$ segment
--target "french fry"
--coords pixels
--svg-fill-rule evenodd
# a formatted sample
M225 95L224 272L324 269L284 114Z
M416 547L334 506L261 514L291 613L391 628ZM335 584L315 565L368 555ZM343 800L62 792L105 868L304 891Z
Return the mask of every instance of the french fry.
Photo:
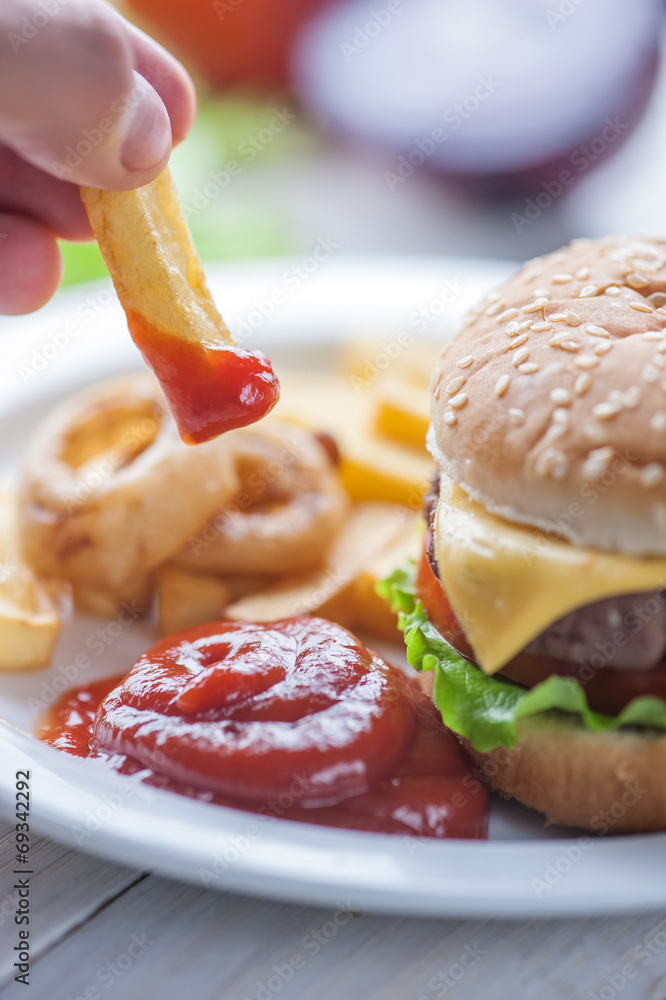
M416 385L401 377L387 376L378 383L376 391L376 403L375 430L380 434L425 453L425 441L430 419L429 395L426 389Z
M48 666L61 629L61 619L53 591L37 578L21 557L18 544L17 513L17 498L12 492L0 489L0 671L19 671L39 669Z
M232 599L232 588L224 581L217 576L197 574L174 566L165 566L159 571L157 586L160 634L166 636L185 628L222 618L227 606Z
M384 599L376 593L377 584L390 575L393 570L413 559L418 559L423 541L421 527L421 519L417 513L405 510L404 524L398 535L392 539L366 562L354 583L353 590L353 603L354 613L353 628L370 633L381 638L394 641L399 638L397 613L394 613Z
M116 586L84 580L72 581L72 594L74 607L79 611L111 619L116 617L127 605L139 616L147 612L151 607L154 590L154 574L148 572Z
M354 597L354 585L364 567L372 557L400 533L403 524L395 508L391 504L367 503L356 507L334 543L323 566L317 570L285 577L279 583L235 602L226 609L226 617L236 620L270 621L301 614L314 614L331 619L348 627L352 626L355 618Z
M148 325L164 334L189 341L231 344L232 338L213 300L206 283L202 266L185 221L170 173L166 168L153 182L139 189L123 191L106 191L82 186L81 194L91 225L122 305L129 317L134 314Z
M277 401L280 386L265 356L237 349L207 287L203 268L188 230L170 174L167 168L154 181L140 189L125 191L105 191L83 187L81 194L88 216L127 318L130 333L159 380L182 437L189 444L201 443L230 429L250 424L265 416Z
M386 374L397 375L426 391L441 347L441 342L416 341L404 344L405 334L388 331L378 335L358 335L343 345L341 353L341 370L347 375L358 380L359 388L368 387Z
M275 411L278 416L295 421L314 430L328 432L335 439L341 454L340 473L343 484L354 501L360 502L378 501L418 508L432 472L432 460L426 453L377 435L373 428L375 417L375 399L372 390L355 391L347 380L342 377L291 372L282 374L283 396Z

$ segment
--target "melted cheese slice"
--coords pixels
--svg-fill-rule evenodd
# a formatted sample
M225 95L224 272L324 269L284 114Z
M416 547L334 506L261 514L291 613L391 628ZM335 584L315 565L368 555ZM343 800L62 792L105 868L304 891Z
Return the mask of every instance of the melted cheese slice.
M463 627L480 667L489 675L500 669L547 627L572 610L608 597L666 588L666 558L642 559L576 547L564 541L553 539L537 529L505 521L470 499L458 485L443 476L435 526L435 552L441 579L451 607Z

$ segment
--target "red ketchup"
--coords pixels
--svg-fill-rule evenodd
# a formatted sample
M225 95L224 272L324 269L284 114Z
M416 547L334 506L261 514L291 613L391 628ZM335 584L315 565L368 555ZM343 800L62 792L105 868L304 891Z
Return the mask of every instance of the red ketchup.
M283 818L346 828L425 837L486 838L489 806L485 786L474 776L472 762L418 685L365 647L346 629L323 619L300 617L270 623L220 622L180 631L144 654L127 676L108 679L69 691L48 711L39 731L40 738L54 747L81 757L104 757L123 774L140 772L143 780L157 786L224 805Z
M131 335L160 382L182 438L188 444L202 443L226 431L257 422L271 410L279 398L279 383L267 358L259 351L251 352L243 350L230 343L206 345L181 339L154 329L137 313L129 312L127 318Z

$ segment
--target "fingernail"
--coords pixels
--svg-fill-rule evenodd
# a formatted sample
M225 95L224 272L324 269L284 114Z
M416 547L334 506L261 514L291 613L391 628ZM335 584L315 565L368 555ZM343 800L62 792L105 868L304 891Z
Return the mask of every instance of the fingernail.
M132 109L128 108L128 119L126 135L120 153L122 165L128 170L133 171L147 170L157 165L169 150L171 139L171 130L168 115L161 100L153 89L143 78L135 74L136 82L131 101Z

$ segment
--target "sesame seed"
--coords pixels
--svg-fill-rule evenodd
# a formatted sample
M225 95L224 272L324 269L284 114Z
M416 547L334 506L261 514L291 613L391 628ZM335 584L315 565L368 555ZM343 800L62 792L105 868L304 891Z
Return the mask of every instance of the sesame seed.
M510 408L508 412L509 417L511 421L514 425L519 426L523 424L525 420L525 414L522 409L514 408Z
M653 308L644 302L640 302L632 301L628 303L630 307L637 311L648 313L653 313Z
M609 285L605 290L605 294L611 296L618 296L620 293L620 289L614 285Z
M550 254L548 258L551 263L561 263L566 260L566 253L561 251L557 251L551 254Z
M558 407L553 411L552 418L554 423L566 428L569 423L570 411L564 408Z
M654 413L650 422L652 429L657 432L662 432L666 430L666 411L661 410Z
M586 480L596 479L607 470L614 457L614 449L609 445L590 451L583 465L583 475Z
M592 379L590 375L584 372L577 377L574 387L575 395L582 396L587 392L591 386Z
M526 305L522 307L522 312L526 314L541 311L543 307L547 302L548 300L543 297L539 297L533 302Z
M541 274L543 269L541 266L537 268L533 267L525 269L523 276L523 282L527 283L533 280Z
M565 388L558 387L553 389L552 389L549 395L551 400L552 401L559 405L568 405L573 401L570 392Z
M565 313L553 313L548 317L551 322L565 322L566 318Z
M498 378L494 388L495 394L499 397L503 396L507 390L510 383L510 379L509 375L505 374Z
M617 405L609 402L603 402L595 405L592 409L593 416L597 419L605 420L610 419L618 414L622 408Z
M639 385L633 385L626 390L624 394L624 405L626 408L633 409L637 408L640 402L642 391Z
M541 321L531 325L531 330L535 332L544 332L548 330L552 329L552 324L546 321Z
M535 297L542 297L549 298L550 294L549 290L545 288L536 288L532 291Z
M532 325L532 320L528 319L529 320L522 321L518 326L517 333L520 334L530 329Z
M655 365L648 363L642 368L641 377L645 382L652 383L659 381L660 377L660 371Z
M623 392L618 389L612 389L608 394L608 401L612 404L622 409L624 406L625 397Z
M586 280L589 276L590 273L589 268L585 266L580 268L576 271L576 275L575 275L578 280Z
M505 329L505 333L509 336L515 336L518 332L518 328L519 324L514 321L508 323Z
M657 368L662 369L666 366L666 362L662 354L654 354L653 357L653 363Z
M593 325L586 325L586 331L592 336L606 338L610 338L610 333L604 328L599 326Z
M592 284L588 284L583 287L579 293L579 298L583 298L596 296L598 291L598 287Z
M444 422L449 426L454 426L457 422L457 417L455 413L449 410L444 413L443 418Z
M663 481L666 477L666 470L662 464L658 462L653 462L645 466L641 471L639 478L642 487L648 489L655 487Z
M568 310L565 314L565 319L566 323L570 326L576 326L580 325L581 319L574 311Z
M596 355L602 356L609 352L613 348L613 343L609 341L603 341L596 346L594 350Z
M601 445L606 443L607 439L607 433L605 429L597 424L588 424L583 427L583 433L592 444Z
M649 302L657 309L666 305L666 293L662 292L654 292L647 297Z
M460 393L449 400L449 405L454 409L461 409L467 404L468 400L468 395L464 393Z
M520 347L516 352L512 360L512 366L517 367L527 359L529 355L529 350L524 347Z
M534 373L539 370L539 365L535 363L531 362L526 362L528 363L523 363L518 366L518 371L522 374L528 375Z
M629 262L637 269L647 270L653 272L659 269L660 265L659 259L655 256L651 261L640 257L633 256L629 258Z
M459 391L466 381L466 376L459 376L451 381L446 387L446 391L448 395L453 395Z
M559 273L554 275L551 279L553 284L563 284L568 282L572 280L573 276L568 273Z
M566 334L559 334L549 340L549 346L567 351L573 353L578 352L580 346L574 339L569 339Z
M535 464L535 472L542 477L550 474L557 479L563 478L567 471L569 463L565 454L556 448L546 448L538 457Z
M504 322L512 319L518 315L518 309L514 307L510 307L499 314L497 318L498 322Z
M474 359L472 355L469 355L464 357L457 362L457 366L460 368L467 368L473 363Z
M504 307L504 303L500 300L498 300L488 307L485 311L486 315L490 316L494 316L498 314Z
M599 362L599 359L591 355L581 355L574 360L574 364L578 367L585 370L592 369L598 366Z
M500 288L495 288L486 293L485 299L490 302L494 302L500 299L502 294Z
M514 339L512 343L509 345L508 350L513 350L519 347L523 344L528 340L528 333L522 333Z
M627 285L634 289L638 289L646 287L649 285L649 281L645 275L637 272L627 274L626 281Z
M654 330L656 331L647 331L642 334L642 338L647 341L661 341L663 336L662 332Z

